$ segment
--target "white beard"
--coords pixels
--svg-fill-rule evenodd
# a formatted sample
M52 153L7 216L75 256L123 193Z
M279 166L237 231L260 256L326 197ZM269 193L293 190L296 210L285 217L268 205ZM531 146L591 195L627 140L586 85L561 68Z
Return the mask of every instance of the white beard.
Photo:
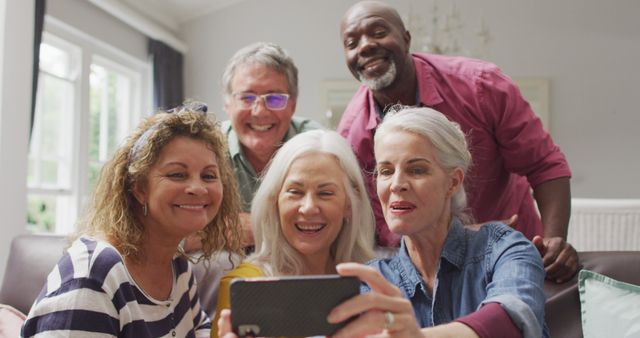
M385 88L392 84L395 79L397 75L397 71L395 63L393 60L390 60L390 65L388 70L382 75L376 78L368 78L363 75L362 72L358 72L358 80L370 89L374 91L380 90Z

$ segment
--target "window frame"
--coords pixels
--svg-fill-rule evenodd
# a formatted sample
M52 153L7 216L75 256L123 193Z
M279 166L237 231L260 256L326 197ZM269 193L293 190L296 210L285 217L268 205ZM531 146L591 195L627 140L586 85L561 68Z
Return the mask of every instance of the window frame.
M133 56L55 18L46 15L42 41L56 46L61 42L77 47L80 51L78 59L79 65L74 83L73 122L69 131L73 133L72 140L70 177L70 184L68 189L33 187L27 187L27 195L36 194L54 196L68 196L71 201L64 212L67 220L63 225L60 221L61 216L56 215L56 222L53 232L60 234L68 234L76 230L77 221L90 196L88 175L90 159L89 150L90 132L90 83L91 65L95 64L112 69L132 79L131 108L128 124L128 130L124 134L128 135L137 124L140 119L150 114L152 106L152 64L150 59L143 61Z
M41 84L38 89L37 97L40 97L44 81L43 76L49 77L55 79L66 82L71 85L74 94L72 106L72 121L74 112L77 108L76 105L78 98L78 93L81 88L78 82L78 77L81 71L77 65L68 76L61 76L39 68L39 83ZM70 62L78 62L81 58L82 53L81 48L59 37L43 31L43 42L59 49L67 51L71 57ZM70 166L69 171L70 181L67 187L54 187L48 188L38 184L38 187L27 187L41 194L49 195L54 194L62 194L71 195L72 184L71 179L74 174L74 166ZM38 152L40 155L39 129L40 125L34 124L33 127L31 143L37 142ZM36 100L36 111L40 110L43 104L42 100ZM73 157L74 153L72 148L68 161L74 161ZM71 144L73 144L73 134L71 137ZM43 159L39 155L37 159Z

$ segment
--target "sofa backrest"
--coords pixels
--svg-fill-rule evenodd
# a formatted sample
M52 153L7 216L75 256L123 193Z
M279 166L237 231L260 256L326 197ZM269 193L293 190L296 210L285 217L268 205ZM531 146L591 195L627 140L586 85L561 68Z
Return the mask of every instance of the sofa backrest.
M26 315L45 284L47 277L62 256L66 247L70 244L67 236L50 234L44 235L27 234L17 236L12 242L3 282L0 291L0 304L10 305ZM193 270L197 281L200 301L205 310L211 315L215 310L217 299L217 291L220 279L226 272L230 271L239 260L237 256L229 257L228 253L221 253L207 261L203 260L193 266Z
M38 235L29 234L18 236L12 240L9 256L0 293L0 303L10 305L27 315L33 303L44 286L47 277L62 255L68 242L65 236L57 235Z

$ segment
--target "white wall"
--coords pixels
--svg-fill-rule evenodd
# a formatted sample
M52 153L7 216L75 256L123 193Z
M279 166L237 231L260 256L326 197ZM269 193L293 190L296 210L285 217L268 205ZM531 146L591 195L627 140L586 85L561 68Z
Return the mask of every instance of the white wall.
M30 117L31 97L31 68L33 48L34 1L9 1L1 0L0 5L0 45L1 49L0 66L0 212L2 219L0 226L0 280L2 280L11 240L16 235L25 231L26 221L26 185L28 134Z
M338 38L340 19L343 13L354 1L331 0L323 1L306 1L284 0L256 1L249 0L196 20L183 27L181 36L190 48L186 57L185 74L186 95L191 98L198 99L210 104L211 109L223 116L220 81L225 66L229 58L240 48L257 41L269 41L279 44L289 52L299 69L299 82L300 94L297 107L297 114L321 119L321 93L320 81L326 79L341 79L351 76L343 62L341 43Z
M640 28L637 17L640 12L640 2L632 0L605 2L597 0L545 1L507 1L497 0L473 1L438 1L441 9L449 9L452 3L456 4L461 13L466 29L475 32L482 16L492 36L485 58L497 64L511 77L544 77L550 80L551 133L569 159L573 172L573 197L639 198L637 173L640 169L640 133L636 132L640 124L640 114L638 106L640 68L637 63L640 58ZM321 81L328 79L347 79L351 77L344 63L339 34L339 21L344 12L354 1L332 0L312 1L278 0L249 0L183 25L181 35L190 47L186 60L186 95L206 102L223 117L220 80L225 63L237 49L256 41L272 41L281 45L290 52L300 70L300 93L297 113L322 120ZM405 17L410 7L415 12L429 13L434 0L399 0L391 2ZM473 40L468 36L464 40L473 46Z
M0 49L0 64L0 80L1 81L3 74L4 49L5 33L5 25L0 23ZM6 11L6 0L0 0L0 22L6 23L5 17ZM0 106L1 108L2 102L2 86L0 81ZM2 127L2 118L0 114L0 131Z
M55 0L51 1L47 1L47 15L50 15L86 33L143 61L147 61L147 39L144 35L85 0Z

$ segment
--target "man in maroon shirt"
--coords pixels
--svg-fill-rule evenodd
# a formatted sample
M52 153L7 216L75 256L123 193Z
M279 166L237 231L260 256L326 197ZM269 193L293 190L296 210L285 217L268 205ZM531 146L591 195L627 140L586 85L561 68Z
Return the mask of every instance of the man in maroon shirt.
M384 221L371 174L375 168L373 149L373 135L387 108L395 104L426 106L438 110L460 125L467 135L474 161L467 188L472 216L477 222L510 219L511 225L525 234L538 248L543 256L547 278L559 282L566 281L574 275L578 266L577 252L566 240L570 211L570 170L564 155L555 144L513 82L494 65L480 60L409 52L411 37L396 10L382 2L364 1L353 5L342 18L341 34L347 65L354 76L363 84L354 96L343 114L338 130L351 144L365 173L370 176L367 181L377 223L378 244L389 246L397 245L399 238L389 231Z

